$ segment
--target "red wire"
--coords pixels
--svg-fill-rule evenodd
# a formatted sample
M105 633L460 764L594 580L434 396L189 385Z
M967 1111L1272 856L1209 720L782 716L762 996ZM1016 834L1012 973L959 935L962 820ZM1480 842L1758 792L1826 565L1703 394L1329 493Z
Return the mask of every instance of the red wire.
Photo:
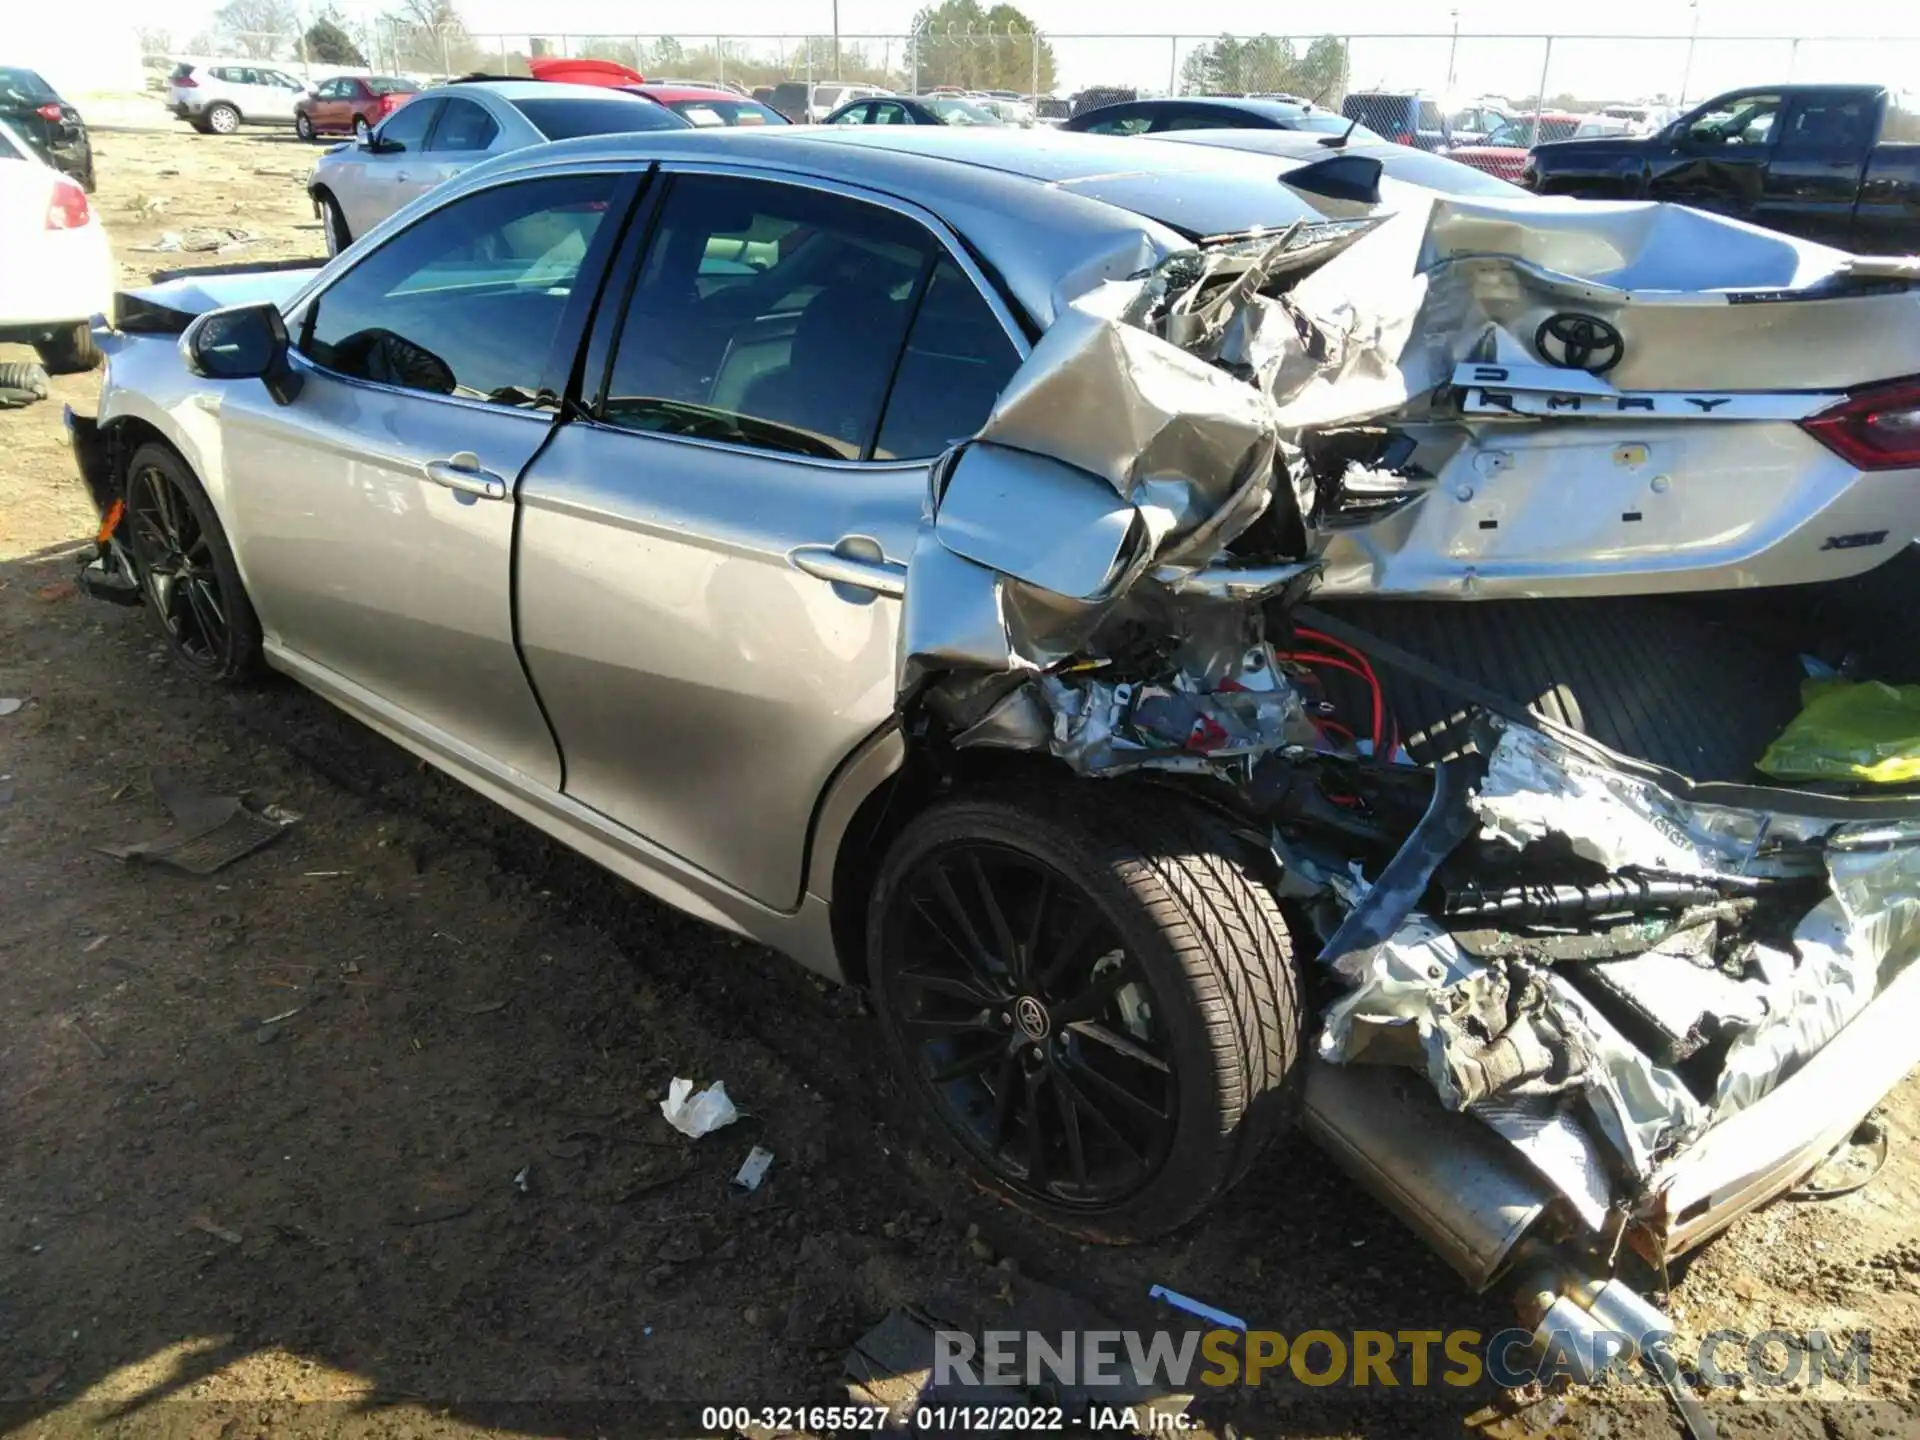
M1383 688L1368 658L1357 648L1324 633L1307 627L1297 627L1295 633L1304 639L1345 652L1358 663L1373 693L1374 705L1374 742L1376 754L1381 753L1385 715ZM1397 722L1391 726L1392 742L1385 752L1389 758L1400 748Z
M1309 652L1285 652L1283 658L1302 663L1325 665L1354 675L1367 682L1372 692L1373 709L1371 734L1375 753L1378 754L1385 739L1385 719L1383 695L1377 680L1365 665L1363 656L1359 665L1336 657Z

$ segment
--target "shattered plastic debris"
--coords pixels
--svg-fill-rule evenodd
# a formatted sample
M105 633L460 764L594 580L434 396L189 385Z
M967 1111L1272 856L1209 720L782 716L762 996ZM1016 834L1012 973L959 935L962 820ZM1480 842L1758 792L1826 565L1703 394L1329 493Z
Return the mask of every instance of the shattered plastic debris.
M1810 678L1802 684L1803 710L1768 748L1756 766L1761 772L1785 780L1835 780L1898 785L1920 779L1920 685L1893 686L1878 682L1854 683L1836 679Z
M733 1179L733 1183L750 1192L757 1191L775 1158L773 1152L755 1144L750 1151Z
M671 1080L668 1097L660 1103L661 1112L670 1125L690 1138L697 1139L738 1119L738 1112L726 1092L724 1082L717 1081L695 1094L693 1080L676 1077Z
M13 715L23 708L25 702L21 699L14 697L0 698L0 717Z
M125 860L159 863L199 876L207 876L272 842L300 818L276 806L259 813L247 808L239 797L216 795L196 789L163 769L150 772L151 790L175 822L172 829L150 840L95 846L100 852Z

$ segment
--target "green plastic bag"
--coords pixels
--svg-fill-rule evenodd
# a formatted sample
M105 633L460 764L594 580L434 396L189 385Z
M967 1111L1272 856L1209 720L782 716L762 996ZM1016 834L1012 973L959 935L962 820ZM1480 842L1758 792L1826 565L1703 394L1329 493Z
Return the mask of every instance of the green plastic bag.
M1766 751L1756 768L1781 780L1833 780L1896 784L1920 780L1920 685L1892 686L1878 682L1853 682L1829 677L1806 680L1802 687L1803 709Z

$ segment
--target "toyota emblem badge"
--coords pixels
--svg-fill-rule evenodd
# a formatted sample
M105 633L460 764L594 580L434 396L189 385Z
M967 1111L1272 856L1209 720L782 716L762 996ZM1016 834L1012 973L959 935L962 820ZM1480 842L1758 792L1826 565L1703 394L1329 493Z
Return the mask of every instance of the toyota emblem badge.
M1624 356L1624 339L1616 328L1599 318L1581 313L1566 312L1552 315L1539 326L1535 338L1536 348L1547 363L1555 367L1603 374L1618 365Z

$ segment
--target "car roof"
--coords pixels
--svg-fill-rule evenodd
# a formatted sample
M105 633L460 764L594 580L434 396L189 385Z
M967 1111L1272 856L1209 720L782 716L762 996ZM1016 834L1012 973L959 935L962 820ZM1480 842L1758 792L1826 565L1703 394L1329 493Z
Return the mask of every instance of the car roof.
M1045 327L1057 312L1062 282L1105 265L1124 275L1198 239L1325 219L1304 197L1281 184L1272 158L1224 149L1147 145L1133 138L1067 134L1050 128L915 126L882 127L798 126L771 128L684 129L589 136L516 151L483 163L451 183L465 189L510 172L600 161L715 161L868 189L922 206L965 236L1028 314Z
M625 92L619 87L588 85L527 79L487 79L458 81L434 87L421 93L435 95L470 95L477 91L494 95L509 102L543 99L566 98L601 99L622 96Z
M758 103L733 91L710 86L684 84L672 82L650 82L645 84L619 87L624 90L663 102L710 101L741 103Z
M1143 107L1158 107L1173 106L1211 108L1263 115L1275 118L1293 118L1315 108L1310 102L1260 97L1185 96L1115 103Z

